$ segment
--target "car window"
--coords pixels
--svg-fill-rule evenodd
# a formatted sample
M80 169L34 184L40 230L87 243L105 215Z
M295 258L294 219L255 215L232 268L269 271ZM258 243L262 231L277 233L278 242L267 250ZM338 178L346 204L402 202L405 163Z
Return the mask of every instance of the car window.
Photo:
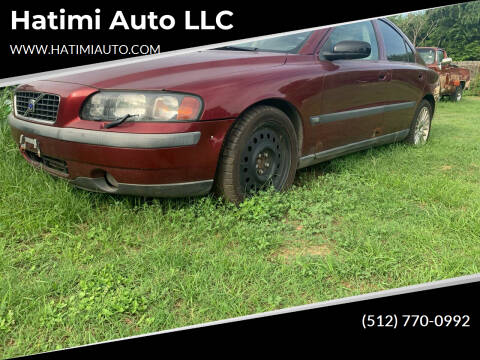
M386 23L380 20L378 23L384 41L387 59L391 61L396 61L409 62L409 54L408 56L405 42L403 38L396 30Z
M409 46L407 42L405 42L405 46L407 51L408 62L415 62L415 58L414 53L410 46Z
M300 50L303 45L313 32L312 30L305 32L281 36L249 42L239 44L232 48L239 50L250 50L263 51L296 53Z
M439 65L440 64L444 58L444 52L441 50L437 50L437 59L438 57L437 61Z
M435 61L435 51L431 49L427 49L423 48L425 49L417 49L417 52L427 65L428 64L433 64Z
M378 60L378 47L374 29L371 21L364 21L364 22L342 25L335 27L330 34L328 39L322 47L321 52L332 52L334 47L338 42L350 40L359 41L363 41L369 43L371 47L371 52L370 56L358 60Z

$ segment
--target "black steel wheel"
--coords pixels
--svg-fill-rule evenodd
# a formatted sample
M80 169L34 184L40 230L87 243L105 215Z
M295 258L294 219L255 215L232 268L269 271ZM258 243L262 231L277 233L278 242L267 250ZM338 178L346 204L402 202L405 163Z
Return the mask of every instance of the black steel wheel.
M238 203L242 201L245 197L269 186L273 186L276 190L281 191L289 187L293 182L298 160L297 139L294 127L287 115L277 108L266 106L258 106L246 112L234 125L224 145L217 173L216 184L217 191L228 200Z
M266 124L251 135L246 147L243 150L240 165L240 185L247 192L255 191L269 184L273 185L277 190L281 190L287 177L292 154L290 152L288 137L284 129L280 129L273 124Z

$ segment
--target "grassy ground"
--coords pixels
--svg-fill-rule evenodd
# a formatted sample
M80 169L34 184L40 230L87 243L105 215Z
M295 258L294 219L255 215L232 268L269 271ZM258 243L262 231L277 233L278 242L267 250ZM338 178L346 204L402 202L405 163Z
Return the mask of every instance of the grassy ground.
M210 197L192 199L144 201L138 198L109 196L81 191L32 168L21 157L14 145L5 122L6 106L1 107L0 143L0 358L49 350L342 297L475 273L480 270L480 98L466 97L459 103L440 103L433 124L430 143L420 148L396 144L354 154L298 172L294 188L286 194L266 193L250 199L237 208Z

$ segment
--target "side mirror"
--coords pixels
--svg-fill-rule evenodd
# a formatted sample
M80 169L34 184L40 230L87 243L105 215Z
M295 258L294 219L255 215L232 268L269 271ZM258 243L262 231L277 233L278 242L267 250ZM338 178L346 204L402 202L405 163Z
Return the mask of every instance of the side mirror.
M371 52L371 47L369 43L361 41L342 41L334 45L332 52L323 52L322 54L327 60L350 59L358 59L365 58L369 56Z
M442 58L441 64L450 64L452 62L452 58L444 58L443 60Z

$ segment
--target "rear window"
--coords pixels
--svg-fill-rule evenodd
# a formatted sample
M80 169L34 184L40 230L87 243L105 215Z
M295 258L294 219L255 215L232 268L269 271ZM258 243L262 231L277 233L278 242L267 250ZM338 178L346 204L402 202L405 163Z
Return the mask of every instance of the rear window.
M415 62L415 56L413 51L409 45L405 41L405 46L407 50L408 61L411 62Z
M411 59L411 55L408 54L405 42L402 36L392 27L383 21L379 21L379 27L383 37L385 46L386 54L388 60L393 61L409 62L409 59Z

